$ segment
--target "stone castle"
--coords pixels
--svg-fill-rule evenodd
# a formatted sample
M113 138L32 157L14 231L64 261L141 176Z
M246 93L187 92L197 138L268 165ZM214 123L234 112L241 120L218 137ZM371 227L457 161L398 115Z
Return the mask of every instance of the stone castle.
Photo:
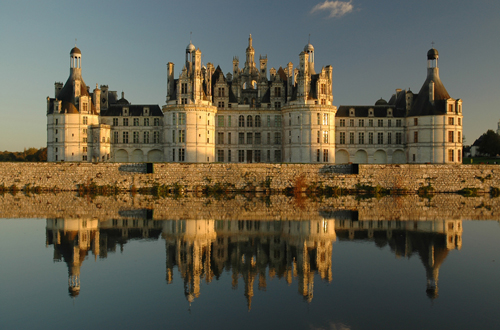
M81 51L75 46L70 53L70 76L65 84L56 82L54 98L47 97L47 161L100 162L279 163L370 163L385 164L418 163L455 164L462 162L462 100L451 98L440 79L438 65L438 51L433 48L428 51L427 77L418 94L400 89L387 101L381 99L369 106L334 106L332 90L332 65L315 70L315 49L309 42L299 54L299 65L295 69L291 62L283 67L267 69L267 56L259 56L259 68L255 61L255 48L250 34L244 68L240 68L239 58L234 56L232 72L225 74L211 63L202 64L200 51L190 42L186 49L185 62L180 73L176 79L173 63L167 63L167 96L165 105L135 105L125 100L123 92L121 99L104 84L91 91L83 81L81 69Z

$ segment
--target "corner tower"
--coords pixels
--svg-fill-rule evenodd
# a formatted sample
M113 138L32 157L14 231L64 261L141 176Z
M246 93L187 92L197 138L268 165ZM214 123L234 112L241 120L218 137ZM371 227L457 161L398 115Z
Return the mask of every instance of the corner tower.
M99 124L99 108L96 109L88 88L82 78L82 54L79 48L75 46L70 52L70 74L63 88L61 83L55 83L55 93L54 98L47 97L47 159L49 162L60 161L90 161L92 158L92 135L89 130L90 126Z
M427 77L418 94L414 96L414 100L406 120L406 124L408 133L407 154L408 163L439 163L443 164L462 163L462 118L462 99L452 99L440 79L438 63L439 53L434 47L427 52Z

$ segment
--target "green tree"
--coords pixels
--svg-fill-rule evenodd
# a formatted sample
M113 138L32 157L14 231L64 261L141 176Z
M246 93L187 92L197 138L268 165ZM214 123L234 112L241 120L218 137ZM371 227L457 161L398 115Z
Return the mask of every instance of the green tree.
M479 147L479 152L484 153L482 154L487 154L491 157L495 157L496 155L500 154L500 136L497 134L492 130L488 130L487 132L483 134L480 138Z

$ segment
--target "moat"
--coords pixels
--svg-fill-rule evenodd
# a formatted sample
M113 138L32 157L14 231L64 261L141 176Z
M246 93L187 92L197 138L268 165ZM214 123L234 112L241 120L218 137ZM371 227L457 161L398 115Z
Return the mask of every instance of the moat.
M0 288L0 328L7 329L59 327L73 329L104 328L155 328L165 327L199 329L252 328L331 329L444 329L495 328L500 292L498 277L500 273L500 209L498 199L487 195L468 197L452 194L440 194L426 198L415 195L375 197L365 196L341 196L330 198L310 198L299 196L243 194L225 198L192 194L165 198L138 194L120 194L113 196L81 196L73 192L54 194L0 194L0 277L4 284Z

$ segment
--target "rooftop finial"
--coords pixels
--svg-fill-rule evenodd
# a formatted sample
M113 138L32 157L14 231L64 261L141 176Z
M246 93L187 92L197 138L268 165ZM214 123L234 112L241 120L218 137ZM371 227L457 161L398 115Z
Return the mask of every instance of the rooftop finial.
M190 33L190 43L192 43L192 30Z
M431 43L432 47L433 48L434 48L434 44L436 44L432 41Z
M77 38L75 38L75 48L77 44Z
M309 45L310 43L310 35L312 34L309 34L308 41Z

